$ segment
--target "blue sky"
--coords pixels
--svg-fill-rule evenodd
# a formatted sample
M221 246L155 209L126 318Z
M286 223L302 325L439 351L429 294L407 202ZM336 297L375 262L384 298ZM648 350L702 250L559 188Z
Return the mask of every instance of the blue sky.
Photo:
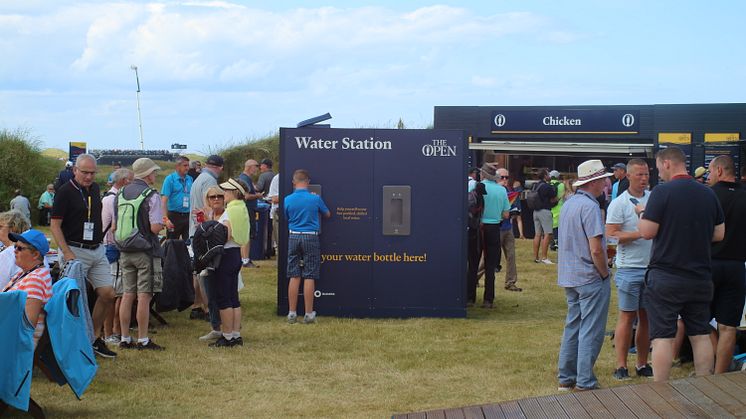
M393 127L401 117L408 127L420 128L432 123L433 105L560 105L740 102L746 101L745 38L741 22L746 14L746 3L738 1L500 1L464 2L390 1L265 2L255 1L200 1L107 2L0 0L0 128L28 129L47 147L67 148L67 141L87 141L90 148L139 148L133 63L139 67L145 148L166 148L175 141L201 152L273 133L279 126L293 126L299 121L329 111L334 127Z

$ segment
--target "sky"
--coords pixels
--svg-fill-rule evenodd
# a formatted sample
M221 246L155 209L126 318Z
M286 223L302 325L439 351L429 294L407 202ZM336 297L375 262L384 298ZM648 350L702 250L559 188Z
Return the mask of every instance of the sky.
M102 2L19 0L0 0L0 129L25 129L45 147L67 149L68 141L85 141L90 149L135 149L140 147L134 64L138 67L143 135L145 149L169 148L172 143L186 144L189 150L203 153L275 133L279 127L293 127L300 121L329 111L333 127L394 127L401 118L407 128L424 128L432 124L434 106L569 105L746 102L745 1L658 1L618 0L594 1L325 1L132 1Z

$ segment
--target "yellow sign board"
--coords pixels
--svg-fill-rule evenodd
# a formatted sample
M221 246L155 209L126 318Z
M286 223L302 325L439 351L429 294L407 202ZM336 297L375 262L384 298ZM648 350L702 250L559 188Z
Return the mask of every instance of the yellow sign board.
M727 142L738 141L740 138L740 133L705 133L704 140L705 138L705 142Z
M691 133L658 133L658 143L687 144L691 144L692 140Z

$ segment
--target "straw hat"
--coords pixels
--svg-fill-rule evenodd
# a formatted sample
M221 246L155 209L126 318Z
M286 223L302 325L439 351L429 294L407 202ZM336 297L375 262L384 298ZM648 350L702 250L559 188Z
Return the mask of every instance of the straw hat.
M578 180L571 186L578 187L597 179L613 176L613 173L607 173L603 163L599 160L588 160L579 165L577 170Z

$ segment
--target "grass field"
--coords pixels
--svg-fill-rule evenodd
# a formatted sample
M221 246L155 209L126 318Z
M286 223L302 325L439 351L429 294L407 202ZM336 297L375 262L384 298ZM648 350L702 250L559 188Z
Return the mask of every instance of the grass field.
M214 349L196 339L209 330L207 323L187 319L188 313L165 313L170 326L158 329L153 339L168 349L161 353L121 351L117 360L99 360L99 373L80 402L67 387L58 387L39 375L33 381L32 394L52 417L369 417L388 417L394 413L478 404L556 393L556 363L565 312L564 292L556 286L556 267L532 263L530 241L518 241L519 283L524 293L505 292L499 284L504 275L499 274L495 309L470 308L467 319L345 319L321 317L316 325L286 324L283 317L276 316L276 266L274 261L260 261L261 268L242 270L246 287L242 291L244 348ZM613 347L607 338L595 368L603 386L622 385L610 377L614 366ZM612 330L617 315L613 298L607 329ZM691 367L673 368L672 377L688 376ZM642 382L636 378L625 383Z

